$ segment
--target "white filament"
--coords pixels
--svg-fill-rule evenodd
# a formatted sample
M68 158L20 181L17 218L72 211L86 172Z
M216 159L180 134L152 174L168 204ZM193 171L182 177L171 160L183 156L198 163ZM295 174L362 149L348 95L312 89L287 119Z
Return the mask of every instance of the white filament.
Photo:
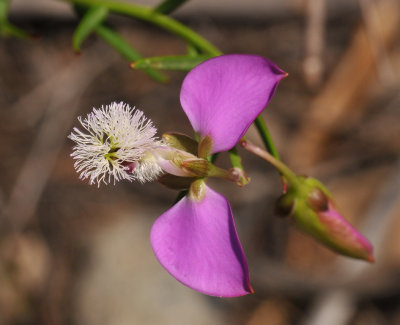
M151 120L146 119L142 111L132 108L127 104L114 102L109 105L103 106L99 109L94 108L85 119L77 118L85 130L84 133L76 127L68 137L76 143L71 156L76 160L74 166L82 179L88 179L90 184L112 183L125 179L130 181L137 180L142 183L154 180L163 172L150 152L155 148L161 145L160 141L155 137L157 130L153 125Z

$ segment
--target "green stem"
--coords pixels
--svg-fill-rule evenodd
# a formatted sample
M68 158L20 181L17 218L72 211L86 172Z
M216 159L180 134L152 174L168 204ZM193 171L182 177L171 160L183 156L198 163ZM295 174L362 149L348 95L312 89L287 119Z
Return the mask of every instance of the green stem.
M235 167L239 168L243 170L242 161L240 156L237 151L237 149L238 148L234 147L230 150L229 151L229 156L232 166Z
M152 8L129 3L109 0L62 0L64 1L87 6L105 6L112 12L130 16L137 19L151 23L179 36L183 39L194 45L196 47L211 55L217 56L223 54L216 47L194 31L172 18L160 13L156 12Z
M9 0L0 0L0 24L6 24L8 21L8 16L9 4Z
M280 161L280 157L275 145L272 139L272 137L261 115L260 115L255 119L254 123L261 137L264 144L268 151L276 160ZM278 169L281 175L281 180L283 185L284 191L285 193L287 185L286 179L283 173Z
M273 141L270 133L261 115L259 115L255 120L255 125L263 141L263 142L267 149L270 154L277 159L280 160L280 158L277 150Z

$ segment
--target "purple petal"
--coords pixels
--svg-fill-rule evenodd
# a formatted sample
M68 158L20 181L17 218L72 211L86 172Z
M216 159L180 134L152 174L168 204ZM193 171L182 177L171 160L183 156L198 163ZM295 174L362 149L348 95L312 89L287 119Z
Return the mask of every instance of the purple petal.
M210 136L213 142L211 153L228 150L232 148L245 133L251 124L266 106L272 97L280 80L287 75L272 62L265 58L254 55L231 54L213 58L202 63L189 72L183 83L180 96L181 104L195 131L203 137Z
M199 203L187 195L155 221L151 233L151 243L157 259L168 272L179 281L185 285L200 292L213 296L230 297L245 295L253 292L249 282L249 276L247 264L242 248L237 235L229 202L220 194L205 186L205 195Z

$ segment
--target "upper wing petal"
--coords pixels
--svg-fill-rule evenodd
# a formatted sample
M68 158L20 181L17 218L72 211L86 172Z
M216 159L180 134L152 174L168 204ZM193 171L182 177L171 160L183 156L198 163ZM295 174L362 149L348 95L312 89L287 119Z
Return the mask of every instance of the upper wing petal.
M272 97L280 80L287 75L271 61L261 56L238 54L231 54L212 58L202 63L189 72L183 83L180 96L181 104L195 131L203 137L210 136L212 143L211 153L228 150L232 148L244 134L255 119L267 105Z

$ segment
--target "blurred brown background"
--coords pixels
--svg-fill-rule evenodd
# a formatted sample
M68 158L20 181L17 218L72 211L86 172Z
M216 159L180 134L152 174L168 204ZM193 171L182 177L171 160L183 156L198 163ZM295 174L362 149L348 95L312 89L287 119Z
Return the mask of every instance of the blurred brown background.
M318 177L331 189L343 214L374 243L376 262L372 265L337 256L293 228L288 220L278 219L274 214L274 202L281 192L278 174L264 162L243 152L243 163L253 182L241 189L215 180L212 185L229 198L232 205L240 237L248 259L255 295L232 299L207 297L183 286L167 274L154 258L149 241L149 231L154 220L172 204L177 194L155 183L143 185L123 182L113 186L97 188L79 180L69 156L73 144L65 138L77 123L77 116L86 114L94 107L122 100L141 109L159 128L160 134L167 131L193 132L179 105L179 92L184 73L170 72L170 84L158 84L139 71L131 70L127 62L94 35L86 41L81 55L74 54L70 43L77 21L67 3L47 0L30 1L16 0L12 4L11 21L20 27L41 37L36 40L0 39L0 206L1 210L0 265L0 324L15 324L150 325L154 324L339 325L343 324L365 325L400 324L400 48L400 2L396 0L327 1L321 0L265 1L190 1L174 14L226 53L252 53L269 57L288 73L264 115L283 159L299 173ZM112 15L107 20L146 56L185 53L185 44L174 36L149 25ZM261 143L252 127L247 134L255 142ZM222 155L220 163L227 166L229 160Z

